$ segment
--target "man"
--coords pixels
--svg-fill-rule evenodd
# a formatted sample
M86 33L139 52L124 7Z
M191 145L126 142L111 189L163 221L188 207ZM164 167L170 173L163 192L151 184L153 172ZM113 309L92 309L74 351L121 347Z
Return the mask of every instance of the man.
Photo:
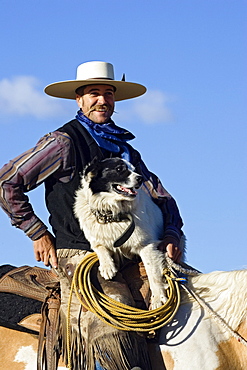
M78 223L73 214L74 194L79 185L81 172L85 166L89 162L96 156L101 159L109 157L122 157L130 161L142 175L150 194L159 205L164 215L164 239L160 244L159 248L164 251L175 261L179 261L182 254L179 245L182 234L182 221L174 199L167 193L156 176L148 171L139 154L128 142L135 137L130 132L117 126L111 119L114 109L115 102L136 97L145 93L146 88L139 84L115 80L113 67L110 63L100 62L89 62L81 64L78 68L76 80L58 82L47 86L44 91L51 96L69 99L76 99L79 109L76 118L55 131L46 135L38 141L35 147L6 164L0 172L0 202L3 209L10 217L12 225L23 230L33 242L35 256L37 261L42 261L47 266L58 268L58 258L73 256L79 251L90 251L90 246L79 227ZM39 186L42 182L46 186L46 203L50 216L50 222L54 236L47 230L47 226L36 216L30 203L25 193Z
M47 267L50 262L53 267L57 268L57 258L56 251L62 247L47 230L47 228L34 213L24 193L45 182L48 202L51 196L51 188L54 182L69 183L74 175L75 168L74 147L70 136L66 131L66 127L46 136L39 141L35 148L23 154L2 168L0 173L1 189L0 188L1 206L10 217L13 225L23 230L33 241L35 257L38 261L42 261ZM124 135L124 145L129 151L130 145L125 141L134 138L130 133L115 126L111 119L114 109L114 102L135 97L143 94L147 90L143 85L114 80L113 66L109 63L99 62L89 62L82 64L78 67L76 80L60 82L47 86L44 91L50 95L64 98L75 99L80 109L77 116L82 127L87 126L84 134L97 135L98 139L105 142L108 134L110 144L117 138L114 134L114 128L119 130L116 134L119 141ZM179 241L182 223L178 210L173 199L163 188L160 195L155 188L156 193L162 197L166 204L166 219L170 218L170 222L165 225L165 239L160 248L167 251L169 256L177 262L180 258ZM112 148L106 149L102 147L105 143L98 144L104 157L109 157L113 155ZM99 126L94 129L91 124L106 126L107 132L103 134L99 132ZM90 249L84 245L74 242L73 247L80 249ZM53 214L51 209L51 222L55 236L62 230L57 230L52 221ZM115 156L123 155L124 151L121 147L119 152L114 152ZM72 208L69 217L73 219ZM85 144L84 151L89 150ZM157 185L161 188L160 184L156 179ZM147 175L143 177L148 180ZM96 136L92 137L97 140Z

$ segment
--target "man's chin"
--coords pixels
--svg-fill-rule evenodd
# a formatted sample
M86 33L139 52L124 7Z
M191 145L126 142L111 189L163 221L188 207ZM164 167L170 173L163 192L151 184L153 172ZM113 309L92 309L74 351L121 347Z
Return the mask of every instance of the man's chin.
M103 124L109 121L110 117L108 113L107 115L103 112L99 112L93 111L89 116L90 119L94 122L99 124Z

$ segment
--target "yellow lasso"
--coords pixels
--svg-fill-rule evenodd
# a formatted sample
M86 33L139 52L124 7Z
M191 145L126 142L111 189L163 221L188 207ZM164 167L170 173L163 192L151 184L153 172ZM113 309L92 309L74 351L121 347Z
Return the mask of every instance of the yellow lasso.
M99 261L96 253L90 253L79 263L75 271L72 283L68 305L67 326L67 336L68 354L69 364L70 362L70 308L74 290L80 303L88 310L92 312L107 324L119 330L146 332L154 331L165 325L172 320L178 309L180 302L180 292L178 283L179 279L175 277L172 272L168 270L164 270L164 275L168 284L167 295L168 299L166 303L157 309L151 310L144 310L129 306L113 299L98 291L91 283L90 273L93 265Z

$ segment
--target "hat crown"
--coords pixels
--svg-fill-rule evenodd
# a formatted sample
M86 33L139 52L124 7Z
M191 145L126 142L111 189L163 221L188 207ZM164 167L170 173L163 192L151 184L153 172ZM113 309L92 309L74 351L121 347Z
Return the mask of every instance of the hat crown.
M103 62L99 61L91 61L93 62L88 62L81 64L77 67L77 72L76 79L79 80L97 79L101 79L114 80L114 72L113 65L110 63Z

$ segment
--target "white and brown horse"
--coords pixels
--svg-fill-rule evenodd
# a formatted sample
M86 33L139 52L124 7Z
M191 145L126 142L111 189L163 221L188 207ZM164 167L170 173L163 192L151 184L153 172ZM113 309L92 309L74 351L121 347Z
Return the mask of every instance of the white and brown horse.
M37 367L37 358L38 336L27 332L18 331L16 330L1 326L0 327L0 368L4 370L35 370ZM67 368L62 365L58 367L58 370L64 370Z
M228 330L214 319L213 314L204 309L200 304L183 292L181 305L173 321L161 329L158 344L150 344L150 352L153 370L245 370L247 365L247 346L233 337ZM240 334L243 338L247 339L247 270L226 272L214 272L189 278L188 285L208 306L224 320L227 325ZM20 332L0 326L0 367L6 370L32 370L36 368L37 336L27 333ZM57 369L65 369L64 366Z
M189 278L188 287L198 294L199 296L212 310L211 312L204 308L193 299L191 299L185 291L182 295L182 301L179 309L173 321L169 324L161 329L158 346L153 345L151 351L153 368L160 370L230 370L243 370L247 368L247 342L235 338L227 328L228 326L239 334L243 338L247 339L247 270L238 270L240 271L222 272L213 272ZM213 318L215 312L224 320L223 325Z

